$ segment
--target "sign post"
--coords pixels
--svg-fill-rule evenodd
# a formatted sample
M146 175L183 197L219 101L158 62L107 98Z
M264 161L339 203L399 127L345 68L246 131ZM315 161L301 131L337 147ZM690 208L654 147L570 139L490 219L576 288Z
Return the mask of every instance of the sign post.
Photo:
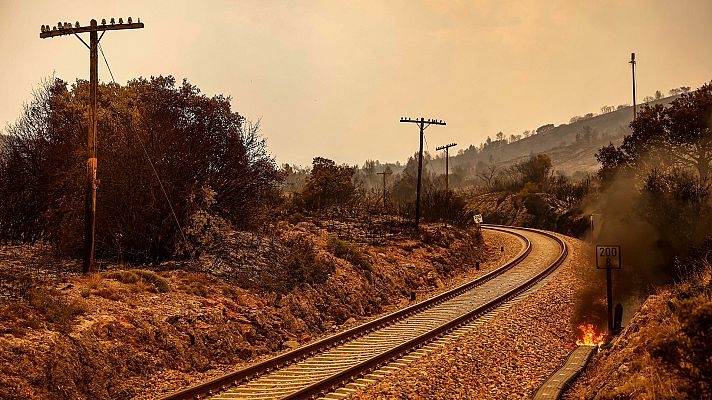
M607 310L608 318L607 325L608 334L612 335L614 331L613 312L612 287L612 269L621 269L621 250L619 245L596 245L596 265L597 269L606 269L607 285Z

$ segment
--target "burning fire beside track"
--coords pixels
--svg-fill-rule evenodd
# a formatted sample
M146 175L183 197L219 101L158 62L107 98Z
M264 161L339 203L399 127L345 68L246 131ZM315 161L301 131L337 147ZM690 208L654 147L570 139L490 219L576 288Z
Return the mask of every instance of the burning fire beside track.
M581 334L575 343L580 346L600 346L603 342L605 336L605 332L596 333L596 328L593 324L589 323L584 323L578 326L578 328L581 332Z

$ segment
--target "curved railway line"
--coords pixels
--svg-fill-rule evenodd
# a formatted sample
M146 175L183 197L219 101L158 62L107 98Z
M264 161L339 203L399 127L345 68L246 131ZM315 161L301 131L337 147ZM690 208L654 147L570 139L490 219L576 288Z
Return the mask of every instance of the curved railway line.
M519 254L502 266L465 284L421 302L356 327L312 343L248 367L163 397L162 400L209 398L217 400L236 399L306 399L324 396L331 398L347 397L349 391L371 381L372 373L382 368L398 369L388 365L401 357L408 360L407 355L475 320L520 295L553 272L566 258L568 250L564 241L550 233L532 229L487 225L482 228L508 233L515 236L524 243Z

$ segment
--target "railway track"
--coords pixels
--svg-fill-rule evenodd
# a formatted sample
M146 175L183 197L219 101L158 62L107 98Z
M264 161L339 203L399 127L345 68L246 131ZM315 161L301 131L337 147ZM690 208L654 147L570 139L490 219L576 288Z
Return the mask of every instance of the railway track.
M508 301L520 295L555 270L564 260L568 252L565 242L548 232L530 229L487 225L482 228L504 232L516 236L523 242L522 251L513 259L502 266L472 281L434 297L351 329L315 342L246 368L163 397L162 400L209 398L217 400L236 399L295 399L316 398L326 395L331 398L345 397L349 391L371 381L374 376L369 374L381 368L389 368L387 364L421 348L466 324L478 319ZM346 385L352 389L339 389Z

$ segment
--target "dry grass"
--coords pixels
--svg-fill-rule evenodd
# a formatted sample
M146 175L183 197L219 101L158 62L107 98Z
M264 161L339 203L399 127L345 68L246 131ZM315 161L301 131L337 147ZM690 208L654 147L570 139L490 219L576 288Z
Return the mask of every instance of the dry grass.
M132 292L155 291L161 293L165 293L170 291L170 285L167 279L164 278L152 271L137 269L133 269L129 270L123 270L111 271L104 274L104 278L113 279L125 284L130 284Z
M101 288L102 286L103 278L102 274L98 273L91 273L88 277L86 287L90 290L97 290Z
M29 305L48 322L50 323L55 330L65 333L71 332L72 324L74 318L85 313L86 310L83 304L77 301L68 301L56 292L43 289L33 289L29 296Z

